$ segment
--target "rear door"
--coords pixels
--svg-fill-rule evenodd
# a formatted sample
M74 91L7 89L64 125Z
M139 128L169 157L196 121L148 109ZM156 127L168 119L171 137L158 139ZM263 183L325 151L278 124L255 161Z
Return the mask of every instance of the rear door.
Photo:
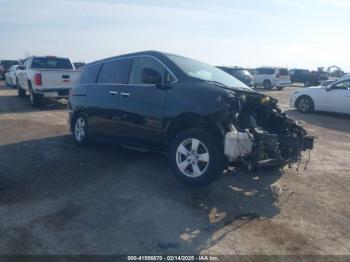
M120 136L119 126L120 118L120 112L119 110L121 89L127 82L131 63L131 59L118 59L105 62L100 67L96 83L89 86L87 93L87 107L89 128L92 133L101 138L110 139L118 139Z
M263 74L265 69L263 68L258 68L260 69L256 69L254 77L254 84L257 85L262 85L263 79L264 79L264 75Z
M163 139L162 135L163 125L163 119L167 92L167 88L161 88L153 84L146 84L141 79L142 72L144 68L151 68L157 71L162 76L163 84L167 84L172 81L169 77L169 72L164 65L160 61L153 57L148 56L134 57L130 72L129 81L129 85L122 87L120 99L121 121L120 129L123 139L132 145L157 149L159 148Z

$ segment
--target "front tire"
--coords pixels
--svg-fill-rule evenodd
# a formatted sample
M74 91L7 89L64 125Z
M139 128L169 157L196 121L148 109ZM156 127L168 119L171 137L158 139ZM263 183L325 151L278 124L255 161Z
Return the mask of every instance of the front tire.
M169 153L169 160L175 176L183 183L190 186L197 187L208 185L213 181L223 172L224 166L224 156L222 147L220 141L210 134L200 129L189 129L183 131L176 136L171 143Z
M312 99L310 97L306 96L302 96L298 98L296 102L296 107L298 110L299 111L303 113L309 113L313 111L314 109L314 103Z
M82 114L79 113L78 115L74 117L72 124L72 132L73 138L76 144L80 146L87 146L90 142L90 137L88 131L88 123L86 117Z

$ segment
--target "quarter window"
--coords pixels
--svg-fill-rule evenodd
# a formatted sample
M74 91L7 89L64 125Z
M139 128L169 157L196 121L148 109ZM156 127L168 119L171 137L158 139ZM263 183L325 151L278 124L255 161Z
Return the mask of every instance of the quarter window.
M101 66L101 64L93 64L91 65L85 65L83 69L80 78L80 84L88 84L95 83L97 78L98 73Z
M97 82L100 83L124 84L127 82L127 79L130 68L131 60L129 59L118 59L120 60L116 60L103 63L102 67L99 74Z

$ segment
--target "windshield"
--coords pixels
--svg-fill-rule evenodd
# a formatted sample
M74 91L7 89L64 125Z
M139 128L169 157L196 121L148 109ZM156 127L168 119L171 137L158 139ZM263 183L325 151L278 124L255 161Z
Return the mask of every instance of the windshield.
M246 85L229 74L217 68L201 62L191 59L174 55L167 55L168 59L169 58L188 76L203 80L208 81L220 83L228 87L233 88L239 88L250 89Z

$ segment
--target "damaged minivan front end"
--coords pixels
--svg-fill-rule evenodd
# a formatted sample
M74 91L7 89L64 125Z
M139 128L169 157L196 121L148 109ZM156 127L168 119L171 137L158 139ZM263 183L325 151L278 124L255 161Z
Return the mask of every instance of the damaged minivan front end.
M225 113L225 120L223 124L226 130L224 141L224 152L230 164L235 166L240 165L246 166L249 170L259 168L272 166L281 167L299 162L301 159L302 151L313 149L314 137L308 135L304 128L293 119L287 116L278 106L278 100L260 93L252 91L238 90L229 90L226 99L227 109Z

